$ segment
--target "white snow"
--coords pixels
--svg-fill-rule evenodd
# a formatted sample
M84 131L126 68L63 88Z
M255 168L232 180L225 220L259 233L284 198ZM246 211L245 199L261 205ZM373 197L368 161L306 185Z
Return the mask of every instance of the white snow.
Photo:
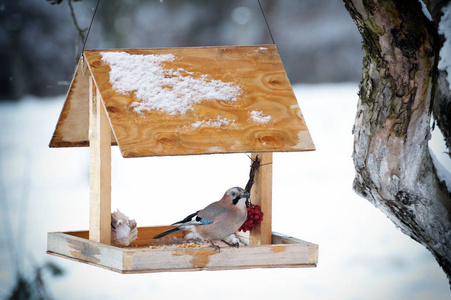
M251 118L252 118L254 122L266 124L264 123L268 123L271 119L271 116L269 115L264 115L262 111L252 111L251 113L250 111Z
M198 121L196 122L191 124L191 126L196 128L201 127L219 127L223 126L234 125L235 121L236 120L233 120L231 121L226 118L221 118L223 117L219 116L215 119L206 120Z
M445 41L440 51L440 59L437 67L441 70L447 71L447 79L451 90L451 2L447 6L442 8L443 15L441 18L439 25L439 33L445 35Z
M433 151L429 147L429 151L431 155L433 162L437 172L437 175L440 181L446 183L448 191L451 193L451 172L446 169L440 162L437 158Z
M431 21L432 21L432 17L427 7L423 1L421 0L419 0L419 1L422 6L422 10L424 15Z
M165 112L170 115L185 114L188 110L192 109L194 104L204 101L211 100L215 100L236 101L241 89L236 84L219 80L211 79L207 74L199 74L196 78L192 76L194 72L189 72L181 68L176 69L164 68L162 63L176 60L175 56L171 54L161 55L133 55L123 52L102 52L102 61L109 64L111 68L110 74L110 82L115 90L119 93L126 94L133 92L140 101L135 102L131 105L137 113L154 110Z
M215 299L230 299L230 287L223 283L245 283L246 287L239 291L241 298L286 299L450 299L451 294L447 278L429 252L422 246L400 232L384 214L353 192L352 183L355 174L352 158L353 137L351 133L355 117L358 83L326 85L295 85L294 90L317 150L312 152L274 154L272 223L274 231L319 244L319 263L317 268L260 269L206 272L175 272L126 275L52 256L46 255L47 232L89 229L89 148L48 149L48 145L63 104L64 96L44 101L29 97L19 102L0 102L0 126L9 130L0 130L0 205L0 216L4 224L12 224L16 239L12 243L5 234L0 236L0 299L6 298L14 278L8 246L21 246L23 258L22 265L24 271L31 263L49 261L57 264L65 270L65 275L57 279L49 278L47 288L55 299L148 299L150 294L155 299L173 299L199 296L199 289L192 289L202 281L202 294L214 295ZM123 159L117 147L112 147L112 207L121 209L143 226L165 225L176 221L220 198L228 187L247 184L250 160L245 154L158 157ZM438 156L443 154L435 149L434 130L431 147ZM26 224L16 225L22 217Z

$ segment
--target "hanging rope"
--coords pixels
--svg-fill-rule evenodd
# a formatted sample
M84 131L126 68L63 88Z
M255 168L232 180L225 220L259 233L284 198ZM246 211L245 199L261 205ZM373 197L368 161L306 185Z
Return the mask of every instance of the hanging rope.
M89 35L94 19L100 2L100 0L98 0L92 17L87 33L84 41L83 46L81 53L81 56L83 56L83 54Z
M265 22L269 33L272 40L273 44L276 44L273 37L269 24L266 17L262 6L260 2L260 0L258 0L258 5L259 3L260 9L261 11Z
M81 57L82 56L87 42L92 25L95 18L96 13L100 2L100 0L98 0L92 17L86 36L84 41L83 46L81 53ZM276 44L272 33L268 22L263 8L261 4L260 0L258 0L258 3L263 16L265 22L269 33L273 44Z

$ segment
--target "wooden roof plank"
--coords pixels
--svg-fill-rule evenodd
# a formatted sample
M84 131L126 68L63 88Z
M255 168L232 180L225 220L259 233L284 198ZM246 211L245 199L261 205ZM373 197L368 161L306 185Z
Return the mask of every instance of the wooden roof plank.
M80 59L68 91L64 105L59 117L55 130L49 145L51 147L85 147L89 146L89 81L90 75L86 65L83 65L82 59ZM117 145L114 136L112 136L112 145Z
M54 134L50 143L50 147L72 147L89 146L89 140L88 136L89 124L89 73L83 70L82 60L80 59L66 97L66 99L57 124Z
M281 60L274 45L256 46L209 47L142 49L88 50L84 54L89 70L102 97L117 142L124 157L156 156L163 155L184 155L218 153L301 151L315 150L314 146ZM218 80L239 86L240 92L235 101L215 100L206 100L193 105L186 113L172 114L162 111L152 110L139 113L134 110L132 105L141 101L134 92L123 94L114 89L110 81L111 66L101 59L104 52L125 52L131 55L157 55L172 54L176 59L162 63L165 70L181 70L193 77L207 76L209 80ZM66 104L56 130L52 144L60 146L66 141L71 127L78 126L73 120L83 121L88 116L86 103L87 91L80 82L87 82L86 75L81 75L79 66L67 98ZM252 111L259 112L272 118L266 123L255 122L250 115ZM74 134L69 142L83 144L84 136ZM87 138L87 125L83 130ZM60 136L64 138L55 139ZM59 129L60 125L64 130Z

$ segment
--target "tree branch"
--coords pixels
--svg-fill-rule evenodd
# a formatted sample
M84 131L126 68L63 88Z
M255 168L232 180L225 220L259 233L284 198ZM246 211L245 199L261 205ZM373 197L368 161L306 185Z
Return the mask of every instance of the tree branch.
M68 4L70 9L71 15L73 22L78 34L76 39L75 46L75 62L77 65L80 56L79 53L79 49L80 43L83 43L85 39L85 37L84 33L87 29L88 28L83 29L79 26L74 10L72 3L72 0L68 0Z

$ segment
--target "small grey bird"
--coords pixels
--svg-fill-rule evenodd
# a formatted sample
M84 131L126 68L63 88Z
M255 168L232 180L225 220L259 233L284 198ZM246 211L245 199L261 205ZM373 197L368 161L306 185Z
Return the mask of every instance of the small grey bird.
M234 187L227 190L221 200L212 203L203 209L196 212L188 216L184 219L173 224L178 226L155 236L154 239L157 239L181 230L188 230L193 232L205 240L208 240L210 244L215 250L220 251L220 247L214 244L212 240L224 240L232 234L236 232L246 220L247 216L246 199L250 197L250 194L240 187ZM238 243L232 245L238 247Z

